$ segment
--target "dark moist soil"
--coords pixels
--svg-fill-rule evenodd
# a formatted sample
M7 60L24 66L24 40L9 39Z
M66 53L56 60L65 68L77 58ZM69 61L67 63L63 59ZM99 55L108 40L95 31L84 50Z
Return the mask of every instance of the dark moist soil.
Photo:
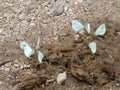
M24 80L22 81L22 85L18 86L19 90L98 90L103 89L107 90L107 88L118 87L114 85L117 83L120 83L120 35L120 31L119 33L120 28L119 24L109 20L104 20L102 21L101 20L97 21L91 22L93 26L92 27L93 32L92 31L90 35L85 32L82 36L82 34L76 34L80 37L75 38L75 34L68 34L59 37L59 43L56 45L45 45L41 47L41 51L43 52L45 56L42 63L41 64L37 61L36 60L37 56L32 57L29 61L30 61L31 67L35 69L34 73L29 76ZM99 36L94 36L93 33L95 29L102 23L106 24L107 31L105 35L101 37ZM58 84L56 83L56 79L58 74L66 71L67 73L67 78L62 84ZM93 41L97 43L97 50L96 54L92 54L89 48L88 47L88 43Z

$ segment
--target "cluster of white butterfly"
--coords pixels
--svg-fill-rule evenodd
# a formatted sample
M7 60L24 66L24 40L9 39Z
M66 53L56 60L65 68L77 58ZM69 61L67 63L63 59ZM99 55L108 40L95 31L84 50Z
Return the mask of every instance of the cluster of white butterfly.
M31 47L28 43L24 41L20 41L20 47L23 51L24 49L24 53L27 58L28 58L35 54L35 50L38 50L40 47L39 42L40 44L40 39L38 38L37 44L35 49ZM85 26L80 22L76 20L73 20L72 23L72 29L76 32L78 32L84 29L85 28L88 34L89 32L90 34L90 29L91 31L90 27L90 23L89 23ZM105 24L101 24L96 30L94 33L95 36L103 36L105 34L106 30ZM92 53L96 53L96 46L97 46L95 42L92 42L88 44L89 48L91 49ZM38 51L38 61L41 63L44 56L44 54L40 51Z
M35 50L38 50L39 48L39 39L38 37L38 41L35 49L31 47L28 43L24 41L20 41L20 47L23 51L24 49L24 53L27 58L28 58L35 54ZM38 61L41 63L44 56L44 54L40 51L38 51Z
M78 31L84 30L84 27L86 29L87 33L90 33L91 29L90 28L90 23L89 23L85 26L80 22L77 20L73 20L72 23L72 29L76 32L80 32ZM103 36L105 34L106 30L105 24L101 24L96 30L94 33L95 36ZM91 49L92 53L96 53L96 49L97 45L95 42L92 42L88 44L89 48Z

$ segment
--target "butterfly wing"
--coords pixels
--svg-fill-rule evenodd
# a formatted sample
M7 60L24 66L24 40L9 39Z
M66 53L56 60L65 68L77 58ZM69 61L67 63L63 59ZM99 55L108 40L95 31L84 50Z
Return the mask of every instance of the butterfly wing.
M84 27L84 25L80 22L76 20L73 20L72 23L72 29L76 32L77 32L83 29Z
M103 36L105 34L106 30L105 24L101 24L96 30L94 34L96 36Z
M38 54L38 61L41 63L44 56L44 54L43 53L39 51Z
M90 27L90 23L88 23L85 28L88 33L90 33L91 28Z
M91 42L90 44L89 42L89 48L91 49L92 53L96 53L96 46L97 46L95 42Z
M24 53L27 58L28 58L34 54L35 53L33 48L29 45L26 45L24 48Z

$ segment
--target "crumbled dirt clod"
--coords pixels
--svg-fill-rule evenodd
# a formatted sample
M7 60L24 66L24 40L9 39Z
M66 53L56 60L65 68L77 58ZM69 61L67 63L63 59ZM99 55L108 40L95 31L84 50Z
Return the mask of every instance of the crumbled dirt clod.
M84 35L84 38L79 37L78 41L81 41L76 43L73 38L74 38L74 35L70 35L61 36L59 39L59 45L57 46L51 45L53 46L43 46L41 50L45 53L45 57L42 61L46 63L41 65L37 64L36 69L38 72L44 76L47 76L48 79L52 79L50 78L56 77L56 73L60 73L62 69L62 71L66 70L68 74L69 75L75 78L80 83L85 83L88 85L97 86L101 87L109 83L117 80L119 76L119 65L116 65L116 63L120 63L119 60L120 56L118 55L120 50L120 49L115 50L118 48L119 42L118 44L117 40L120 36L115 36L117 35L113 34L110 35L111 32L107 32L109 33L103 38L104 37L92 38L91 39L96 41L98 45L96 54L92 54L89 49L87 45L88 43L88 41L86 37L89 37L86 35ZM64 88L67 88L66 83L66 79L64 83L65 84ZM45 70L44 73L44 74L40 71L42 71L43 68ZM53 85L53 87L58 88L56 85ZM52 82L56 82L56 78L54 78L54 81ZM107 26L109 25L109 21L106 25ZM115 32L117 30L114 30L114 34ZM64 87L60 86L58 86L62 88ZM113 42L109 41L112 40L113 40ZM33 61L34 61L34 59L30 60ZM34 64L33 62L30 64ZM97 39L100 38L101 40ZM108 29L111 30L111 28ZM24 82L28 83L25 81L24 81ZM112 44L107 44L110 43ZM114 44L114 48L113 46Z

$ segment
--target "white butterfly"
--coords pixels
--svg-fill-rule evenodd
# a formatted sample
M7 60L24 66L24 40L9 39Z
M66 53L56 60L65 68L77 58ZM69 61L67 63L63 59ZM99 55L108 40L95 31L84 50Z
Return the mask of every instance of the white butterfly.
M88 23L85 28L88 33L90 33L91 28L90 27L90 23Z
M35 52L33 48L29 45L26 45L24 48L24 53L27 58L28 58L34 54Z
M25 46L30 44L28 44L28 43L24 41L20 41L20 48L23 49L24 49Z
M84 28L84 25L80 22L76 20L73 20L72 23L72 29L76 32L78 32Z
M27 58L28 58L35 53L33 48L26 42L24 41L20 41L20 48L24 50L24 53Z
M96 30L94 34L96 36L103 36L105 34L106 30L105 24L101 24Z
M44 54L43 53L39 51L38 54L38 61L41 63L44 56Z
M88 45L92 52L92 53L96 53L96 46L97 46L95 42L90 42L92 43L88 43L90 44Z

